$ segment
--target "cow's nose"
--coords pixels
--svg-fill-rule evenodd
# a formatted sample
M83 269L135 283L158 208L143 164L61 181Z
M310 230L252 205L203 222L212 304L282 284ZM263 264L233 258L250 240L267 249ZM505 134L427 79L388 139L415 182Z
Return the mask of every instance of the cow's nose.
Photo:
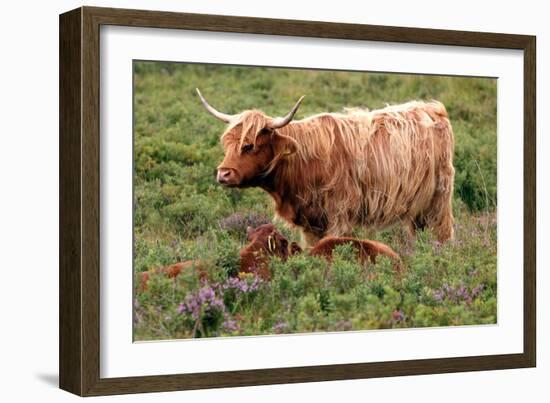
M235 172L231 169L225 168L219 168L217 174L217 181L222 184L225 184L230 183L234 180L235 176Z

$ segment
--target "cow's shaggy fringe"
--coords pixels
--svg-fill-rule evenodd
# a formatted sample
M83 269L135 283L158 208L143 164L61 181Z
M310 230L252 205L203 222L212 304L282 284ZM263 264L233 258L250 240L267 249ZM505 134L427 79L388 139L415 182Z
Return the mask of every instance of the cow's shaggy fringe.
M299 225L304 230L308 244L325 235L342 236L351 232L353 223L380 229L396 223L405 223L412 232L416 228L427 226L433 229L441 242L453 238L453 218L451 205L454 179L453 157L454 141L452 129L444 105L436 101L428 102L414 101L401 105L389 106L379 110L347 109L342 113L324 113L293 122L277 130L278 134L290 137L296 144L295 153L286 156L283 149L275 156L267 174L274 176L275 188L278 183L284 184L284 197L289 198L294 210L305 217L301 221L288 212L276 197L277 211L286 221ZM238 148L245 142L256 142L256 136L272 119L258 111L244 111L226 133L236 124L244 125Z

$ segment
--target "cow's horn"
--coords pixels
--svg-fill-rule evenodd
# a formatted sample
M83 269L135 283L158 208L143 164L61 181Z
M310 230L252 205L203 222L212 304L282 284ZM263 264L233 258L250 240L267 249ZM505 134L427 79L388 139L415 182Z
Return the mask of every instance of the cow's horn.
M200 98L201 102L208 112L212 114L213 116L226 123L230 123L233 119L233 116L218 111L213 107L209 104L203 96L198 88L195 89L197 93Z
M277 129L282 127L288 124L293 118L302 101L305 97L303 95L296 103L289 113L285 116L286 117L274 119L270 126L273 129Z

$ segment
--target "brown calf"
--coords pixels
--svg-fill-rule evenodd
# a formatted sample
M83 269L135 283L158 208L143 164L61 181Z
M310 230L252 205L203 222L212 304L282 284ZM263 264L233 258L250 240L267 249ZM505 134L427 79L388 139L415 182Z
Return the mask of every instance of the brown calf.
M360 240L355 238L345 237L327 237L320 240L308 253L312 256L318 256L326 258L329 262L332 261L333 252L336 246L346 244L351 244L357 253L357 258L365 265L369 259L371 263L376 264L376 256L380 255L388 257L395 263L400 262L400 257L392 248L385 244L377 241L367 240Z
M288 257L304 251L294 242L290 243L276 228L273 224L265 224L253 229L249 227L247 231L248 244L240 250L240 267L239 272L250 273L255 273L267 282L272 277L269 268L269 259L274 256L286 261ZM363 240L347 237L326 237L321 240L309 251L309 255L323 257L331 263L335 246L351 243L357 252L357 257L364 265L369 261L375 265L377 255L386 256L394 262L394 267L400 269L400 257L391 247L380 242L369 240ZM196 260L190 260L142 273L141 278L140 290L145 291L151 274L161 273L174 280L183 270L189 270L194 267L197 271L201 280L207 279L207 273L201 267L201 262Z
M169 278L171 278L175 281L177 277L182 271L195 269L198 273L200 280L207 280L207 273L201 267L200 261L196 260L188 260L181 262L177 263L167 266L159 268L149 270L141 273L140 285L139 288L141 292L146 291L147 289L147 284L149 280L151 275L162 274Z
M268 280L271 276L268 265L270 256L277 256L284 261L290 256L295 254L302 253L302 249L294 241L290 245L285 237L277 231L274 225L270 224L265 224L254 229L249 228L247 232L250 243L240 251L241 260L240 267L240 272L257 272L264 279ZM391 259L394 264L394 268L398 270L401 268L399 255L389 246L381 242L369 240L361 240L349 237L324 237L309 251L309 255L322 257L332 262L333 252L336 246L350 243L356 251L358 260L359 259L363 265L369 261L374 264L378 255L385 256Z
M276 256L280 258L284 261L292 254L296 253L295 245L289 249L289 242L283 235L279 233L273 224L265 224L253 229L249 227L247 230L247 235L249 242L240 252L240 272L251 273L249 272L257 273L263 280L269 280L271 276L268 265L270 256Z

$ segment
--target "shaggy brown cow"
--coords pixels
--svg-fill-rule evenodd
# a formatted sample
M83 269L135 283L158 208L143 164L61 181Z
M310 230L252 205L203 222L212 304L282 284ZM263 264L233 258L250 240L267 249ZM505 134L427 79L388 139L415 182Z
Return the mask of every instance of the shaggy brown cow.
M272 118L257 110L248 110L236 115L228 115L215 110L196 89L206 110L228 125L221 138L225 154L224 159L217 169L217 179L220 184L233 187L260 187L270 194L274 201L277 214L290 224L301 228L305 243L310 246L325 236L341 236L349 234L354 223L373 228L381 228L396 224L404 224L413 235L417 228L431 227L441 242L451 239L453 235L452 197L454 176L453 159L454 141L453 132L444 105L436 101L428 102L415 101L371 111L364 109L349 109L342 113L323 113L298 121L291 121L303 98L302 96L285 118Z

